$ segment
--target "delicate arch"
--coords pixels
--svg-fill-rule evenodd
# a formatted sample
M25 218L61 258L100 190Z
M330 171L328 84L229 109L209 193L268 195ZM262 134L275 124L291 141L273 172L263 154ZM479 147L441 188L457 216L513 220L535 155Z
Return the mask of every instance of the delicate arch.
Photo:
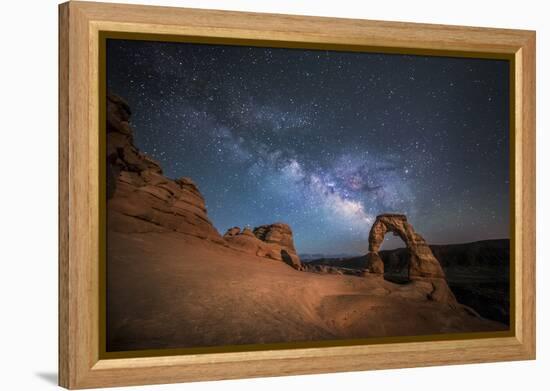
M410 254L410 259L408 269L409 279L426 278L445 278L445 275L438 260L436 259L428 245L422 236L414 231L412 225L408 223L406 216L401 214L384 214L378 216L369 233L369 252L367 255L367 268L371 273L384 274L384 264L378 252L387 232L391 232L403 240Z

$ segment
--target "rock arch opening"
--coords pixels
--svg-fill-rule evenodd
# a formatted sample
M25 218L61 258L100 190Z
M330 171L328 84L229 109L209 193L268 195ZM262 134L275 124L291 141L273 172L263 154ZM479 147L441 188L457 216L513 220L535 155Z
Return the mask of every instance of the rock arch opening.
M383 275L385 280L395 283L401 284L409 282L408 273L408 267L410 260L410 254L405 242L397 235L387 233L384 237L383 241L378 252L384 264L384 270Z

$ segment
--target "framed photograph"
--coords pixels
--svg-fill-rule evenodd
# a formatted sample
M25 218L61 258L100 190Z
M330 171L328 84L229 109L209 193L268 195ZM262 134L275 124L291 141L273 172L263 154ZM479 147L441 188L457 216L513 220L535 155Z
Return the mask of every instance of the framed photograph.
M530 359L535 359L535 32L529 31L80 2L60 4L59 127L60 131L59 382L68 389Z

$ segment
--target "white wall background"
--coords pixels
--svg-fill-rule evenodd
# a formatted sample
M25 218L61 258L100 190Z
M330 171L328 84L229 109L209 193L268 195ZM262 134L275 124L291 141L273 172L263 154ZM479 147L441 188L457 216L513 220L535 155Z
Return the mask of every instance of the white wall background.
M34 390L55 388L57 373L57 0L2 1L0 16L1 41L0 78L0 161L0 262L1 317L0 324L0 390ZM185 384L138 388L157 390L275 390L299 388L305 389L436 390L466 390L493 389L497 390L542 389L548 386L550 363L548 295L550 279L547 256L550 252L550 240L546 240L550 224L549 198L550 138L548 131L549 77L548 42L550 33L545 6L547 2L534 0L510 1L506 0L416 1L293 0L179 0L134 0L133 3L295 14L527 29L537 30L538 108L537 123L538 241L537 245L538 269L537 305L538 361L469 365L412 369Z

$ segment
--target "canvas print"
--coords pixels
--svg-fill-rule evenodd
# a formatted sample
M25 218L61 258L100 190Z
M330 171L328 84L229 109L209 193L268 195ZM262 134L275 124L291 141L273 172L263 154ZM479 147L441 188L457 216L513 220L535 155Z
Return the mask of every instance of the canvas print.
M105 146L106 252L106 293L105 308L106 352L117 352L162 349L263 346L274 348L277 344L361 341L368 343L382 337L430 337L500 332L510 330L510 235L511 229L510 118L510 63L505 60L236 45L108 39L106 46Z

